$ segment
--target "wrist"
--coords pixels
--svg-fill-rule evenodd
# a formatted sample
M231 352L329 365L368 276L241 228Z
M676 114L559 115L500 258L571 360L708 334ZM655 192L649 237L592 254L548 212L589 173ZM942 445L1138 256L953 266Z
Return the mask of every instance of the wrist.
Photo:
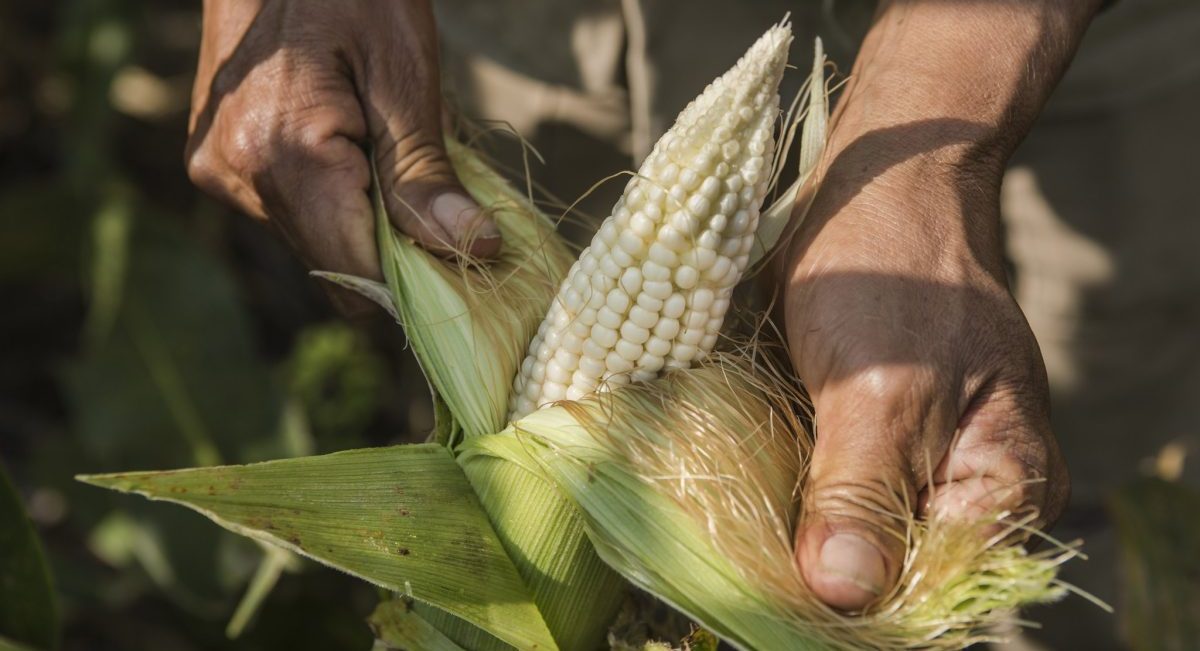
M982 271L995 280L1003 282L1004 273L998 200L1002 166L969 153L967 147L948 146L926 151L911 141L894 135L867 134L854 139L851 145L832 152L820 170L819 189L802 228L790 246L781 270L788 282L802 280L811 273L846 267L869 269L874 272L937 279L941 282L962 282Z

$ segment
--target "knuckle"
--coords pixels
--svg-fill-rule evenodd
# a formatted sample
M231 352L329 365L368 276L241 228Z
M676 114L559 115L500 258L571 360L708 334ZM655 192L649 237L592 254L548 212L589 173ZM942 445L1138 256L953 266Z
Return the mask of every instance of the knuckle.
M424 134L414 132L398 138L387 139L378 154L378 160L385 161L393 172L396 183L418 180L436 182L455 182L455 177L442 148L439 144Z
M1018 476L1025 478L1048 478L1052 473L1051 456L1047 440L1039 436L1031 436L1013 445L1009 452L1008 459L1013 471L1019 473Z
M252 175L265 169L268 165L271 149L273 119L251 114L244 116L226 127L221 143L222 153L227 159L234 162L234 167L241 169L244 173Z
M913 391L914 387L921 386L923 379L916 369L883 366L875 365L858 372L853 379L853 387L856 393L860 395L865 399L890 403L900 401L908 397Z
M190 149L185 161L186 172L190 181L199 188L210 193L219 191L223 186L221 179L225 171L218 161L219 159L209 147L203 145Z
M905 516L912 512L915 498L907 482L899 480L873 479L836 479L828 482L814 484L806 497L806 511L818 513L827 520L857 521L879 527L902 522Z

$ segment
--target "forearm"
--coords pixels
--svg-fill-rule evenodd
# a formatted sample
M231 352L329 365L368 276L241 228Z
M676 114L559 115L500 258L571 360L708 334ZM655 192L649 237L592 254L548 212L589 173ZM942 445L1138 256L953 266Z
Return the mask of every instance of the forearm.
M931 156L939 160L984 162L999 167L1026 133L1067 66L1091 18L1100 4L1099 0L1000 0L953 2L945 0L883 0L856 62L847 91L841 101L830 146L834 156L867 134L884 130L890 136L877 142L881 146L902 146L916 157Z
M1098 4L1098 0L997 0L954 2L947 0L884 0L863 45L833 120L829 143L817 172L821 185L805 223L783 264L792 282L822 266L820 260L804 260L829 221L852 221L864 241L838 243L840 248L861 249L872 267L885 266L888 273L911 273L910 262L897 252L907 247L947 258L922 262L930 274L937 268L946 282L956 282L964 265L981 267L998 280L1004 277L997 206L1000 178L1009 156L1028 130L1068 64Z

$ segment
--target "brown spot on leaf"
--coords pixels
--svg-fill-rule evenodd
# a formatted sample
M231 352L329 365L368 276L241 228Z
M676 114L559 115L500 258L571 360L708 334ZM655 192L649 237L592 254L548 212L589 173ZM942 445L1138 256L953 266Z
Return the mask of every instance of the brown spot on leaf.
M409 549L405 547L400 547L397 551L399 555L403 556L407 556L411 553Z

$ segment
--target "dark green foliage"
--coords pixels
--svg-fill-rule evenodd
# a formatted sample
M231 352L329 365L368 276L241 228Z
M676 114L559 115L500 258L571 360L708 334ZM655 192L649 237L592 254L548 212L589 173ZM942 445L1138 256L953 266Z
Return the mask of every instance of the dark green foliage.
M2 466L0 466L0 649L6 639L43 649L55 648L58 638L59 616L50 574L35 532L22 506L20 496L13 486Z

